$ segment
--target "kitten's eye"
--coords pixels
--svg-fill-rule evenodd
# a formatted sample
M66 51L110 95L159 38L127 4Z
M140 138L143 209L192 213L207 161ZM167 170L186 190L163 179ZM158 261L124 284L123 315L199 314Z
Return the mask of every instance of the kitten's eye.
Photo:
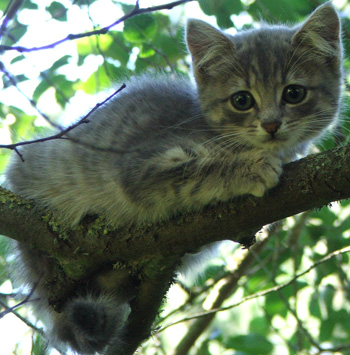
M231 96L231 103L233 107L240 111L244 111L248 110L254 106L255 101L253 97L249 92L245 91L241 91Z
M306 88L300 85L288 85L284 90L282 96L283 101L290 104L297 104L303 101L306 95Z

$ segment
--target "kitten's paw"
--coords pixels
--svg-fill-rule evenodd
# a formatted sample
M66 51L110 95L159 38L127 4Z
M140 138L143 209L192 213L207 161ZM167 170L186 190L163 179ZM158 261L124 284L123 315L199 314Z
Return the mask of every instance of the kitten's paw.
M280 159L270 156L260 158L255 164L253 164L250 170L250 178L252 178L252 187L249 193L257 197L262 197L266 191L272 188L278 184L280 175L282 174L282 163Z

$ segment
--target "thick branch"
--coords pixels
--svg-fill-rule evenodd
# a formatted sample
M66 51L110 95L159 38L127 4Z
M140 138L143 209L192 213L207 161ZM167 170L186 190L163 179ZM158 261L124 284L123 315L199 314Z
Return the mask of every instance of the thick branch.
M16 240L26 242L51 255L63 260L75 250L75 261L99 257L112 261L117 259L126 261L133 260L136 264L141 260L149 260L158 255L165 257L180 255L197 249L207 243L227 239L239 242L251 230L258 229L267 224L312 208L317 208L335 201L350 198L350 145L301 159L286 165L279 185L262 198L255 198L251 196L243 196L230 203L206 208L202 213L181 216L166 223L141 228L112 230L90 219L84 220L82 224L69 232L69 240L60 241L59 226L45 222L42 216L42 211L36 208L34 203L27 203L2 190L0 197L0 233Z
M137 273L141 272L142 278L135 298L132 302L132 312L130 316L129 328L126 334L128 347L125 351L125 355L131 355L142 340L149 335L150 327L170 283L176 266L184 253L194 251L206 244L225 239L241 242L253 235L252 231L258 231L262 226L309 209L317 208L335 201L350 197L350 145L306 158L286 165L279 185L262 198L243 196L229 203L206 208L203 212L184 215L165 223L129 229L110 230L101 218L86 217L78 227L68 230L55 221L50 213L45 214L31 202L25 201L6 191L0 189L0 233L14 239L28 243L34 247L54 257L52 260L59 265L58 271L49 284L53 286L49 291L50 303L56 306L63 302L69 289L74 287L77 281L87 278L107 264L120 263ZM135 338L135 328L138 334Z

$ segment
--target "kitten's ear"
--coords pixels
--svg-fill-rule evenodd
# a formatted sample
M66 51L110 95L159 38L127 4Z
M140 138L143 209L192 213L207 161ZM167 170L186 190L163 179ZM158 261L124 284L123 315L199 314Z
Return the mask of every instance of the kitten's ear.
M310 16L293 37L292 42L297 48L301 47L308 50L315 49L320 54L331 57L338 56L341 51L341 27L338 15L333 5L329 1L323 5L319 6Z
M226 54L234 54L234 44L226 35L212 26L200 20L193 19L189 19L187 23L186 32L186 39L187 45L192 57L195 72L199 72L199 71L215 75L220 68L224 63Z

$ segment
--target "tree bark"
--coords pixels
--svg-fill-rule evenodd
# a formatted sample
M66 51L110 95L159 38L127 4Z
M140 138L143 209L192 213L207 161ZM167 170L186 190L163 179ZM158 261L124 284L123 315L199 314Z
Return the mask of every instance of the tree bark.
M4 189L0 189L0 233L10 238L26 243L54 257L60 267L63 276L57 279L49 295L52 304L58 303L64 300L67 283L74 287L75 283L88 277L107 264L111 264L128 268L142 280L136 297L132 302L132 310L127 337L128 348L124 355L133 354L140 342L148 336L152 322L173 278L175 269L185 252L192 252L209 243L227 239L249 245L249 240L262 226L313 208L319 208L332 202L350 197L350 145L340 147L287 164L278 186L272 189L263 197L242 196L229 203L206 207L202 212L178 216L170 221L149 226L113 230L105 224L102 217L94 218L86 217L79 226L69 230L59 223L50 212L39 209L34 202L22 200Z

